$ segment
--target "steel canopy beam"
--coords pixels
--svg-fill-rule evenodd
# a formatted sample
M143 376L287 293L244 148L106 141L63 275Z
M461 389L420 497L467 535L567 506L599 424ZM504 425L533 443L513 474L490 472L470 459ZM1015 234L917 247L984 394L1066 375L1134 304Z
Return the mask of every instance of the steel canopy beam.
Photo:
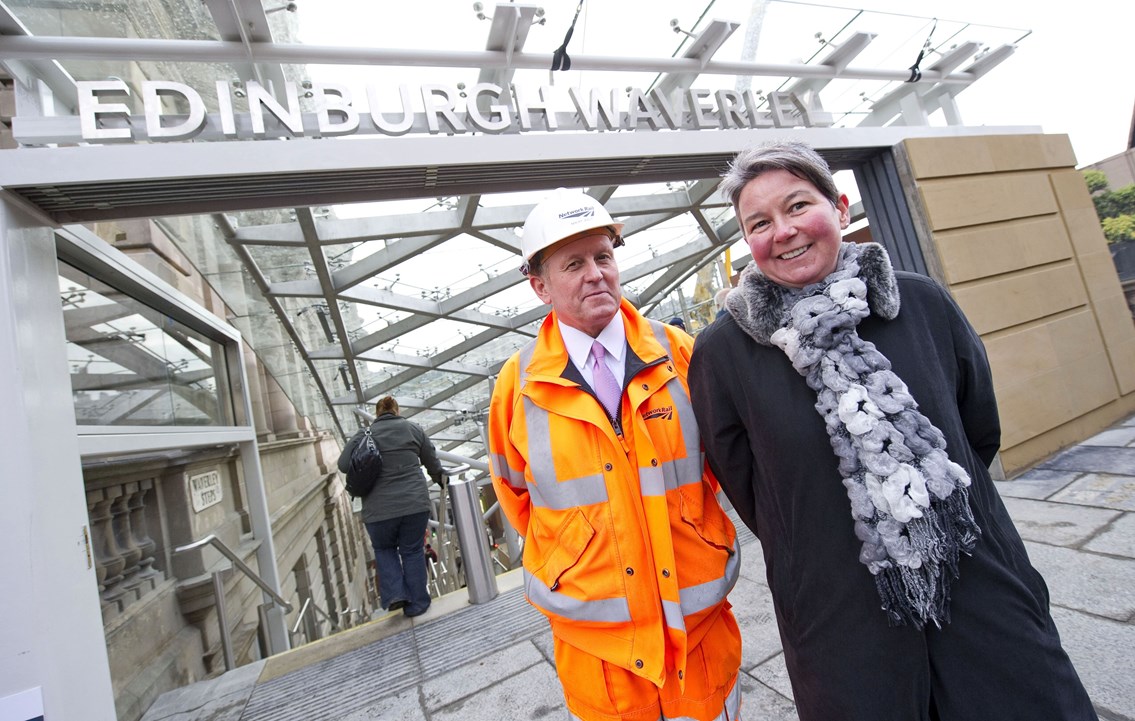
M120 60L123 56L136 60L217 63L237 63L251 61L258 63L462 68L501 68L546 70L552 62L552 54L497 51L451 51L329 46L257 42L123 38L37 36L0 36L0 56L24 60L72 59L77 60ZM905 81L911 76L908 69L872 68L847 68L799 63L765 63L734 61L703 61L696 58L642 58L596 55L572 55L572 70L597 71L811 78ZM979 75L965 72L947 75L926 70L919 83L945 82L970 85Z

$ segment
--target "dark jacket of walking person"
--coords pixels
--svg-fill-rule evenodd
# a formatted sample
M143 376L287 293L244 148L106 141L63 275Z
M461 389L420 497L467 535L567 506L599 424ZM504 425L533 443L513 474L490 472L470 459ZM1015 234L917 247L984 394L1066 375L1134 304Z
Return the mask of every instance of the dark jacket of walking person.
M1000 427L991 374L982 342L946 290L927 277L893 270L883 246L841 242L849 217L846 196L839 195L823 158L801 143L781 143L743 151L734 161L721 188L733 205L754 258L727 299L728 314L698 337L689 372L691 395L710 464L740 516L759 538L795 700L801 721L1096 720L1091 703L1062 645L1050 612L1047 587L1033 565L987 471L1000 445Z
M423 465L434 483L442 485L442 468L432 443L419 425L400 416L397 400L387 395L376 403L376 418L369 428L382 455L382 471L372 490L362 500L362 517L374 548L382 607L391 610L402 609L406 616L418 616L428 609L431 601L427 586L424 540L431 508L427 482L422 472ZM360 429L349 441L338 461L339 470L346 473L352 452L365 433Z

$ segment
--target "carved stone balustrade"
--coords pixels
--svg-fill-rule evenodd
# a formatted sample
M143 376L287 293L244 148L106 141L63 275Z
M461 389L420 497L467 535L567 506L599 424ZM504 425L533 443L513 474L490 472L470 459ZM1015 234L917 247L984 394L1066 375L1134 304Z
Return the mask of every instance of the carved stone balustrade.
M98 583L101 598L104 622L108 621L122 613L126 608L154 590L165 579L164 574L154 568L156 543L150 536L147 522L146 504L153 501L153 480L147 479L88 488L86 494Z

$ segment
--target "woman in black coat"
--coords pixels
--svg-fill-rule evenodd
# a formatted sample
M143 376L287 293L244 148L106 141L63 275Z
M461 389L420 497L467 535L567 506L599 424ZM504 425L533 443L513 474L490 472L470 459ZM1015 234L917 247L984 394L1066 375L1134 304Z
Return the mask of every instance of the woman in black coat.
M1049 612L1047 587L1033 566L986 470L999 448L1000 429L990 372L981 341L946 291L927 277L894 271L882 246L841 242L849 218L847 198L838 193L827 165L814 151L801 143L778 143L744 151L735 159L720 188L732 203L754 258L726 302L728 313L698 335L688 380L709 463L742 519L760 539L798 714L803 721L872 721L1089 720L1098 718L1064 650Z
M431 506L426 479L421 470L423 465L434 483L442 485L442 468L433 444L419 425L399 415L399 405L393 397L386 396L376 403L376 418L369 428L382 456L382 470L372 489L362 500L362 517L374 550L382 607L391 610L402 609L405 616L416 616L426 612L432 602L428 589L424 542ZM363 437L364 431L360 430L349 441L338 461L339 470L346 473L353 450Z

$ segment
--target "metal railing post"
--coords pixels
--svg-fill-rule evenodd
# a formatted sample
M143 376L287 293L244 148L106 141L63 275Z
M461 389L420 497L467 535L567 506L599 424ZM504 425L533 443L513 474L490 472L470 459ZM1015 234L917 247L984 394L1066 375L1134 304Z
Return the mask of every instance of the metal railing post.
M462 464L456 467L445 468L444 473L447 479L439 495L438 518L438 546L439 564L442 571L438 577L439 596L458 590L463 584L457 561L457 549L460 544L460 538L453 538L450 532L456 529L449 523L449 487L454 478L458 478L463 471L468 469L468 464Z
M498 595L497 581L493 569L491 555L484 529L484 522L477 484L468 474L462 478L452 478L449 485L453 513L462 556L462 564L470 602L476 604L487 602Z
M270 600L260 606L261 621L260 626L267 634L267 655L272 655L286 649L290 644L286 624L283 628L285 648L279 648L273 617L283 618L283 613L291 611L293 606L289 603L244 562L213 533L200 540L174 549L173 553L177 554L199 549L210 544L231 562L231 566L225 570L236 569L242 572L261 589ZM227 618L223 579L220 571L213 571L212 579L221 637L221 641L227 670L236 668Z
M220 638L226 670L230 671L236 668L235 661L227 615L223 577L221 571L215 571L212 575L213 589L215 597L215 603L220 629Z

